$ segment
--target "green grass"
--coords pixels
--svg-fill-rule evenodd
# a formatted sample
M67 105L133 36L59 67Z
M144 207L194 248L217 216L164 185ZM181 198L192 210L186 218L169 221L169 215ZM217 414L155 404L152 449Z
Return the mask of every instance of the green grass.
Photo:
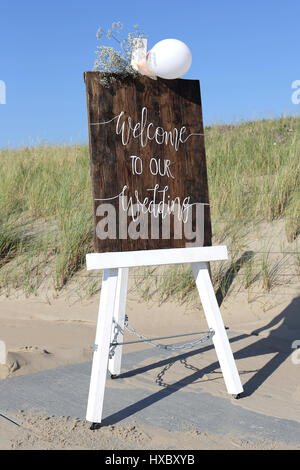
M8 294L15 289L20 289L28 293L36 293L43 284L60 291L83 270L86 253L92 250L93 218L88 146L36 146L31 148L0 151L0 233L0 257L0 291ZM246 122L236 126L214 126L206 128L205 133L210 199L213 228L214 243L227 243L231 253L231 263L212 263L212 273L216 289L227 290L226 274L246 249L249 235L257 223L284 219L287 244L295 242L300 233L300 118L291 117L282 119ZM190 269L184 265L165 269L163 275L156 276L156 270L150 276L143 272L139 282L140 294L148 299L155 291L161 302L171 297L183 302L193 298L194 285ZM277 274L282 270L282 265L265 254L261 260L250 258L243 263L243 288L249 289L259 280L267 292L276 285ZM95 290L95 280L92 287L87 283L86 292L91 295ZM299 266L299 254L294 254L295 263Z
M75 272L83 266L85 255L92 247L92 203L89 172L89 156L87 147L45 147L41 146L19 150L0 152L0 221L2 234L0 234L0 257L2 268L0 272L0 287L8 287L11 280L15 288L22 287L31 293L30 277L36 277L36 270L33 265L51 264L49 275L52 279L54 287L59 290L65 285ZM18 264L22 269L3 269L5 264L14 258L18 258Z
M255 219L263 219L269 221L282 217L294 218L293 226L287 222L289 239L295 239L300 229L299 209L300 205L300 118L286 118L277 120L268 120L244 123L237 126L217 126L206 129L206 141L209 187L213 217L222 221L242 220L243 222Z

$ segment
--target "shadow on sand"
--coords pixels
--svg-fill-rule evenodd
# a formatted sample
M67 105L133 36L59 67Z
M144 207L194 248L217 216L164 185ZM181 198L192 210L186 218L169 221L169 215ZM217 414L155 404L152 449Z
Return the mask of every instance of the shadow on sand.
M254 343L239 350L234 355L236 360L255 356L259 356L272 353L275 355L261 369L257 370L251 378L247 382L243 384L244 390L242 397L249 396L255 392L293 352L292 346L293 340L300 340L299 334L300 330L300 297L293 300L283 311L270 322L264 326L251 332L251 334L244 334L236 336L230 339L230 343L236 343L248 337L257 336L258 340ZM171 367L174 363L179 362L186 364L187 359L205 351L211 350L213 346L212 344L187 353L181 354L174 357L163 359L152 364L134 369L130 371L120 374L119 377L125 379L161 367L162 371L157 376L162 381L156 380L157 384L163 386L163 388L143 399L111 415L103 420L103 425L110 425L118 422L144 409L196 381L205 375L210 374L219 368L219 364L217 361L201 369L194 368L194 372L188 376L170 385L166 384L162 382L163 371ZM260 333L271 328L272 329L267 337L259 338ZM274 328L277 324L278 328Z

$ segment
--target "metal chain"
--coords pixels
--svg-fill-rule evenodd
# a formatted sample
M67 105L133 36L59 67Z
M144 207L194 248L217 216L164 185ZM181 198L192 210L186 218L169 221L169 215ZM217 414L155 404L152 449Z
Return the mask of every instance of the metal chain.
M122 335L124 332L122 329L114 319L113 321L114 325L113 334L113 338L111 342L112 343L117 343L118 336L121 331ZM114 357L116 347L119 345L117 344L111 344L109 352L109 359L112 359L113 355Z
M212 338L215 333L213 329L209 329L209 331L203 336L193 341L191 341L181 344L175 344L167 345L155 342L150 339L144 335L137 332L133 327L129 326L128 321L128 317L126 314L125 319L125 324L124 322L125 329L136 336L141 340L146 343L151 345L156 348L164 350L177 351L186 349L190 349L200 344L204 343L208 341Z

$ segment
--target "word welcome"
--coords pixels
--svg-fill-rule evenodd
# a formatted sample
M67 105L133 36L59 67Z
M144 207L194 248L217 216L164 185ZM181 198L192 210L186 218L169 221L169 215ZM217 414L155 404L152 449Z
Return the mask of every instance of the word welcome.
M204 135L200 133L191 133L184 137L187 131L186 126L182 126L180 129L174 128L171 131L159 126L155 127L153 123L148 121L148 111L147 107L143 107L141 113L141 117L139 121L134 124L131 116L124 118L125 113L122 111L117 115L108 121L97 123L91 123L91 125L105 125L110 123L116 119L115 134L121 136L122 143L125 147L129 142L131 138L139 140L142 147L146 147L148 142L153 140L160 145L164 144L167 145L169 144L174 147L177 152L181 143L183 144L192 136Z
M0 80L0 104L6 104L6 85L4 81Z

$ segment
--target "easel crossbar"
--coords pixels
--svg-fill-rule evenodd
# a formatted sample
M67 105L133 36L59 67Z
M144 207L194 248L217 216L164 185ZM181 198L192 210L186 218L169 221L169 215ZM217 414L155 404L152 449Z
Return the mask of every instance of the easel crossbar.
M176 248L153 250L128 251L120 252L88 253L86 257L87 270L104 269L125 268L147 266L174 264L215 261L228 259L227 246L206 246L204 247L198 247Z

